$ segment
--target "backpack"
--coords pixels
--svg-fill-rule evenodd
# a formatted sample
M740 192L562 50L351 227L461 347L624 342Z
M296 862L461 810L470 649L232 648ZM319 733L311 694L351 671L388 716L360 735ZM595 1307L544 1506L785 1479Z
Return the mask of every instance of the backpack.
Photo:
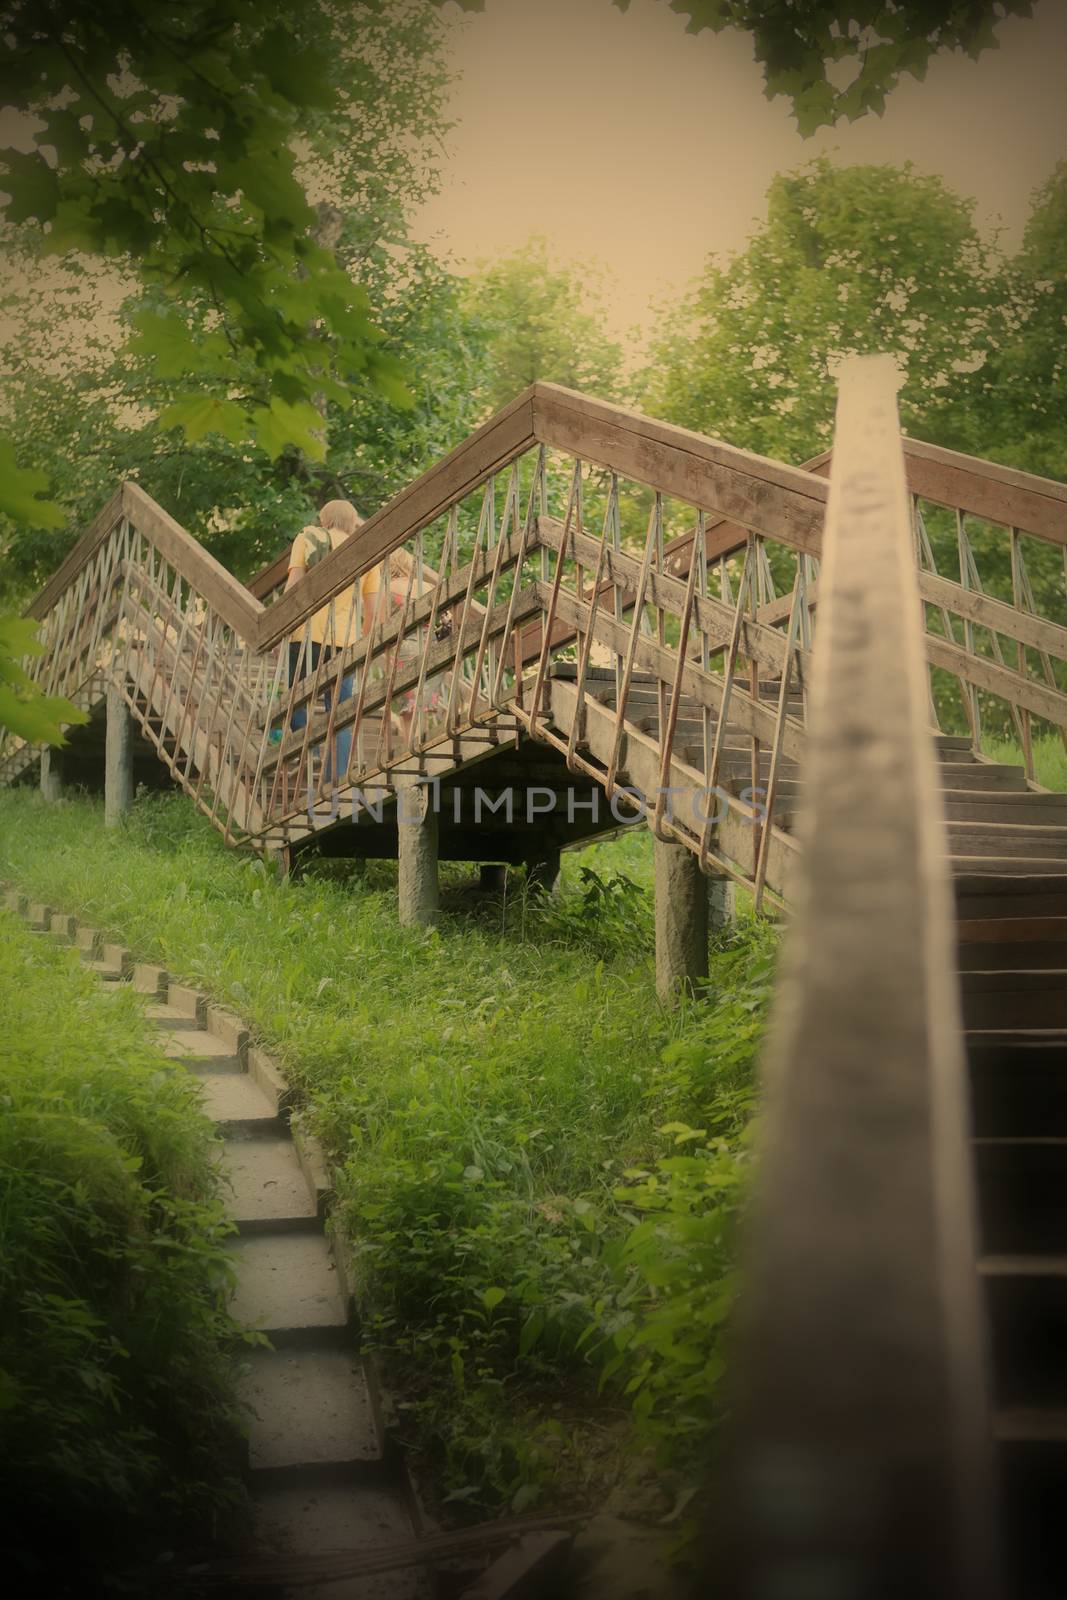
M305 542L309 546L305 565L309 570L333 548L329 535L324 530L309 526L302 529Z

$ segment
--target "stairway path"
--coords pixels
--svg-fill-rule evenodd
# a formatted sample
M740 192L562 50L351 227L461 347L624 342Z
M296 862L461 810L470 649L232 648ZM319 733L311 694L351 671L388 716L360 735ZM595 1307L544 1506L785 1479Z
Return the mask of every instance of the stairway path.
M351 1551L409 1538L420 1529L417 1508L399 1460L388 1447L377 1386L360 1350L353 1301L340 1257L325 1227L330 1184L321 1152L293 1113L293 1095L274 1062L252 1043L247 1027L201 992L173 981L161 967L135 962L131 952L77 921L10 888L4 896L7 907L27 917L30 927L74 946L111 994L128 988L142 996L146 1015L158 1028L163 1055L197 1077L205 1109L220 1133L218 1160L229 1184L229 1213L236 1226L234 1316L270 1340L247 1359L241 1392L250 1409L246 1473L254 1518L244 1553L254 1557L316 1555L340 1548ZM423 1577L410 1569L290 1590L305 1600L410 1600L427 1593Z

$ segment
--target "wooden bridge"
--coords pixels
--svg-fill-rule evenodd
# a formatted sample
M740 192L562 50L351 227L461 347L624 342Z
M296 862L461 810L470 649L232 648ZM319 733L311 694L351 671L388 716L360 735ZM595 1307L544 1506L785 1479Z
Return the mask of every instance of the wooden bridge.
M708 910L735 884L789 922L772 1040L727 1502L733 1595L1048 1596L1067 1594L1067 1562L1052 1565L1051 1533L1067 1482L1067 799L1034 779L1034 732L1067 737L1067 487L900 437L892 369L877 357L844 368L833 455L793 468L548 384L536 384L376 514L286 594L284 557L245 588L133 483L124 483L31 606L47 648L26 669L94 715L58 754L2 738L0 781L59 783L106 764L109 815L127 807L137 762L156 757L230 842L295 862L306 849L400 857L400 915L411 922L436 916L438 858L522 863L551 883L562 847L647 816L655 832L658 978L664 995L706 971ZM1016 737L1022 764L998 765L981 754L982 719L993 716ZM386 563L374 608L342 603L361 573ZM967 733L938 731L935 704L955 704ZM312 666L312 619L326 608L324 646Z

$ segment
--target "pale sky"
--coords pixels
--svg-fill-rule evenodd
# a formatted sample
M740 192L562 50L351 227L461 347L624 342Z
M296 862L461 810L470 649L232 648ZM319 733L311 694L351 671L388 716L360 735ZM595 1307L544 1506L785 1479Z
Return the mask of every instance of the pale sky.
M562 259L600 258L616 275L609 311L615 333L649 320L648 302L678 289L699 270L708 254L739 250L763 214L765 190L773 176L825 152L842 163L912 163L977 201L977 220L984 229L1002 225L1007 246L1017 245L1033 193L1067 152L1067 0L1037 0L1032 19L1010 18L1000 24L1001 47L973 61L962 55L935 58L923 83L906 78L889 98L886 113L801 140L787 100L768 101L747 34L692 35L664 0L635 0L625 15L606 0L487 0L484 14L465 14L448 5L454 31L452 117L442 191L416 214L416 237L447 251L462 271L478 260L517 248L533 230L547 235Z

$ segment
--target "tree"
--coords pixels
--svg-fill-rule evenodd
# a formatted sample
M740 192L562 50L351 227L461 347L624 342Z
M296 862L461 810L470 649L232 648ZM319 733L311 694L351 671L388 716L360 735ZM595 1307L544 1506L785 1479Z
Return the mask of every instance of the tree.
M0 523L0 593L10 604L24 599L44 580L123 476L133 477L234 572L244 578L277 553L326 498L351 497L363 508L373 510L471 430L484 406L485 342L461 305L460 282L420 246L368 244L343 225L337 254L377 304L384 347L413 374L413 406L399 410L377 391L363 387L345 408L327 402L328 455L321 463L290 446L273 459L266 450L212 433L191 444L182 432L159 428L158 415L188 399L206 401L220 391L216 379L165 370L139 340L125 341L122 330L154 311L158 292L137 293L109 312L99 277L75 258L53 272L44 290L29 288L21 276L0 304L0 320L11 330L0 342L0 365L9 374L0 402L0 430L9 432L26 467L47 469L64 517L60 527L31 528L25 518ZM190 328L195 332L197 312L187 307Z
M294 175L317 204L307 212L352 297L376 308L375 360L384 369L414 374L407 406L397 407L394 388L358 379L341 387L308 366L302 425L282 444L287 427L229 428L232 405L263 390L261 352L224 324L210 283L185 279L177 287L140 274L134 261L77 250L36 259L39 249L52 250L54 229L31 221L6 229L7 292L0 299L0 363L10 376L0 401L0 432L29 478L6 518L0 503L0 588L21 598L52 568L122 474L132 474L227 564L244 576L283 546L323 497L352 490L375 503L428 463L426 454L468 427L480 381L480 345L459 309L455 278L406 241L407 211L435 187L443 121L443 23L436 9L418 0L330 5L301 8L301 28L328 32L339 52L329 67L330 106L304 105L293 116ZM48 479L58 502L41 515L25 513ZM229 334L226 359L207 359L222 330ZM159 8L140 4L129 37ZM313 347L323 343L321 319L304 330ZM302 290L302 258L289 277ZM184 7L187 24L205 8ZM248 215L250 235L265 220Z
M682 304L668 312L652 345L643 383L645 405L656 414L780 459L801 461L830 444L835 400L833 371L838 358L851 353L897 352L905 370L900 410L905 427L944 444L960 442L971 372L985 362L994 328L999 327L997 260L974 228L971 204L950 192L939 180L887 167L835 167L821 158L793 175L776 177L768 192L768 217L745 251L721 267L712 261Z
M1067 437L1064 430L1067 400L1067 162L1060 161L1047 183L1036 193L1020 251L1008 265L1005 275L1006 328L987 366L975 375L972 413L977 422L971 448L1040 474L1067 479Z
M621 346L605 334L603 273L586 263L573 267L553 266L547 239L535 234L520 248L471 276L465 303L487 336L490 371L485 397L488 411L499 408L535 380L551 381L608 398L620 398L624 388Z
M945 50L963 50L974 59L997 44L996 27L1008 15L1031 17L1032 0L843 0L739 0L670 0L671 8L688 18L688 31L739 29L752 34L757 59L764 67L766 97L785 95L791 100L800 133L807 135L842 118L853 121L871 111L881 115L888 94L905 73L922 80L931 57ZM856 62L855 74L842 84L830 70L840 62ZM631 0L613 0L622 11L628 10Z
M441 72L411 73L436 50L442 25L435 9L413 0L291 5L275 0L186 0L180 7L149 0L80 0L71 5L17 0L0 6L0 102L23 113L32 148L0 151L8 224L36 223L42 254L84 253L135 265L141 281L164 297L139 322L141 349L171 374L196 374L213 393L182 398L159 419L197 439L213 433L234 444L250 440L274 458L289 444L320 460L325 450L317 401L324 394L345 406L353 384L369 386L399 405L409 401L396 358L386 350L366 292L315 237L317 217L305 184L329 169L352 191L352 168L375 174L378 196L402 203L413 163L403 151L436 131ZM191 297L211 310L206 326L167 311ZM19 478L14 499L1 502L11 515L38 490ZM384 117L385 141L376 113L388 104L402 114ZM392 168L379 158L391 138Z

